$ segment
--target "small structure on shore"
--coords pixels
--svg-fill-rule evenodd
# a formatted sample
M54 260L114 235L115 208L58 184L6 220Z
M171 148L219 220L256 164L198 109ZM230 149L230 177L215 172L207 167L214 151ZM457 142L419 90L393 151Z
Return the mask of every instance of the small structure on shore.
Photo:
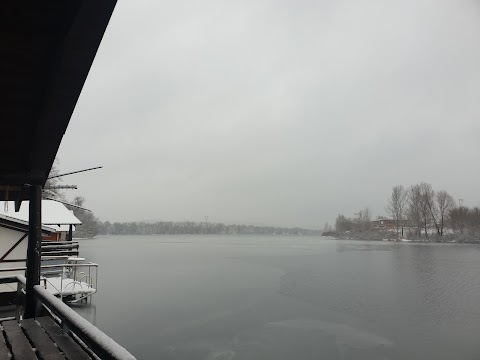
M408 220L383 219L379 219L371 221L371 224L373 229L387 230L394 230L398 228L404 227L409 227L409 223Z

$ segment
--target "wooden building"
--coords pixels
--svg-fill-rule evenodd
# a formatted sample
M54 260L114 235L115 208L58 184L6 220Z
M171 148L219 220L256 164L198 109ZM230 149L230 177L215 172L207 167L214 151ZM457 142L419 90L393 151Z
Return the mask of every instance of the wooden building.
M409 226L409 222L406 220L399 221L392 219L378 219L371 222L372 226L373 229L382 230L394 230L403 226L404 228Z
M28 227L28 221L23 220L6 216L0 213L0 276L19 274L25 274L25 270L11 271L6 271L6 269L24 268L26 266L26 262ZM42 235L48 237L55 233L55 229L44 225L42 228ZM2 292L1 285L0 286L0 292Z
M22 1L6 0L0 2L0 76L2 80L0 115L2 119L2 140L0 144L0 201L14 201L13 211L20 211L23 201L28 200L28 223L26 276L0 276L0 283L17 287L17 310L13 319L0 319L0 358L27 359L53 359L92 358L124 360L135 358L129 352L93 325L89 323L40 285L40 274L42 234L42 214L41 195L60 145L115 6L117 0L70 0Z
M64 241L71 240L76 225L81 225L81 221L68 209L62 203L52 200L42 200L42 204L41 208L42 214L42 225L54 230L52 233L42 235L42 240L59 241ZM7 202L5 206L0 206L0 215L8 218L21 220L28 223L29 215L29 201L25 201L21 204L18 212L14 211L14 202ZM0 241L2 241L1 236Z

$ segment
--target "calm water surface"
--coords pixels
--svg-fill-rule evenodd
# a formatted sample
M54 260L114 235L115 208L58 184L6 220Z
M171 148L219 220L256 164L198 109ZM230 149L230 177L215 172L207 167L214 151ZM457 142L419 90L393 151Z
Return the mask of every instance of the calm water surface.
M92 305L75 307L77 311L119 342L140 359L429 359L480 359L480 245L392 243L359 241L343 241L314 237L240 236L119 236L80 241L80 254L99 264L99 292L93 296Z

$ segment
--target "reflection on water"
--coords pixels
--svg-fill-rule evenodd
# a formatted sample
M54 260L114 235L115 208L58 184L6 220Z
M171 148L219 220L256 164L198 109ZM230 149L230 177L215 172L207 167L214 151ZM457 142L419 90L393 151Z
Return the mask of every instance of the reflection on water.
M477 340L480 329L480 310L477 305L480 294L480 247L473 245L396 243L360 241L338 241L312 237L194 236L140 236L136 237L111 237L81 241L81 255L100 264L99 289L91 305L76 306L75 310L94 323L142 359L368 359L474 359L480 357L480 347Z

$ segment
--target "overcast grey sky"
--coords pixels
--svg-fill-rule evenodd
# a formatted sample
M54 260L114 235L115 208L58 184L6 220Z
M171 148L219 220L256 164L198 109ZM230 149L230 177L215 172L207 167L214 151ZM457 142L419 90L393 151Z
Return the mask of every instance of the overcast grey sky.
M60 167L64 172L103 164L104 170L64 178L65 183L77 184L80 189L69 194L86 196L87 204L102 220L118 221L155 219L201 221L206 214L215 222L321 227L341 212L350 215L368 205L375 215L384 214L384 205L393 185L428 181L437 189L445 189L468 205L479 205L480 113L480 1L468 0L339 1L271 0L237 1L213 0L199 1L119 0L59 151Z

